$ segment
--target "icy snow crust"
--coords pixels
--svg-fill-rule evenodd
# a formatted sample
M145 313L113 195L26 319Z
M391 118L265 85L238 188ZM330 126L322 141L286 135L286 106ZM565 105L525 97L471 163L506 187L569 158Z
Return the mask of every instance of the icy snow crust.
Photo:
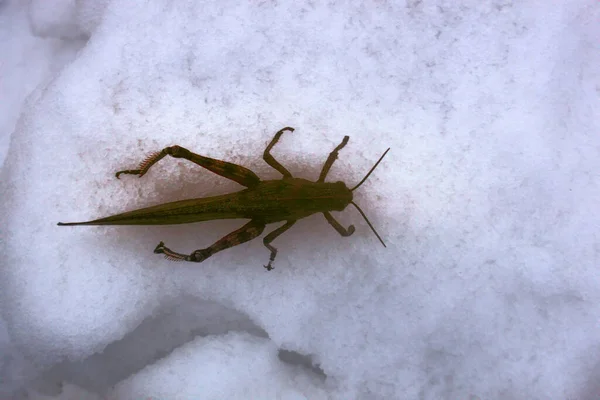
M582 0L549 6L538 2L359 2L327 5L322 2L149 1L145 2L33 1L29 5L13 0L0 4L0 19L23 22L1 32L3 54L25 57L26 63L1 63L8 115L3 120L1 238L0 396L25 399L596 399L600 392L600 185L598 7ZM149 153L175 143L204 155L245 165L267 180L281 177L260 159L267 143L285 125L297 130L283 135L272 154L297 177L315 180L328 154L347 134L351 137L327 179L355 185L388 146L393 150L355 196L388 245L384 250L355 209L334 214L344 226L356 224L357 233L342 239L319 214L301 221L273 243L280 250L271 273L262 268L270 255L258 239L218 254L201 264L171 263L151 252L160 240L181 253L203 248L246 222L241 220L158 227L56 227L56 222L81 221L169 201L233 192L241 187L185 161L165 158L141 179L113 174L120 169L133 168ZM20 34L29 56L17 54Z

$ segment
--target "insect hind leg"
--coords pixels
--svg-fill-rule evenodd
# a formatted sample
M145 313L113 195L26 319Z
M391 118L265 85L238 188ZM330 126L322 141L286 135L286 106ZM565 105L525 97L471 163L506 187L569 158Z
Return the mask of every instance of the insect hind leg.
M228 162L206 157L192 152L187 149L177 145L163 148L160 152L151 153L141 164L138 169L126 170L120 171L115 174L118 179L121 174L132 174L142 176L146 174L151 167L163 158L168 155L175 158L182 158L190 161L210 171L223 177L234 181L249 188L257 186L260 182L259 177L252 171L242 166Z
M153 253L160 254L164 254L167 259L177 261L202 262L214 254L226 249L251 240L260 235L264 230L265 224L259 221L253 220L237 230L232 232L220 239L212 245L206 248L197 250L188 255L172 251L161 242L155 249Z

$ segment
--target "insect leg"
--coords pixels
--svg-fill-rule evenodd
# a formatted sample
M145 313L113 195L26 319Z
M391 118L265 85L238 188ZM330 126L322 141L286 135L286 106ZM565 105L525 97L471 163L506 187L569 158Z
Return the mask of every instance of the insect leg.
M117 178L122 174L133 174L142 176L156 163L167 155L177 158L184 158L225 178L235 181L240 184L249 188L254 187L260 182L259 177L252 171L242 166L235 164L207 157L196 154L182 147L176 145L165 148L159 152L156 152L148 156L140 165L138 169L132 170L124 170L116 173Z
M323 214L329 223L340 235L346 237L352 235L355 231L355 226L351 225L346 229L336 220L334 218L329 212L323 212Z
M252 240L261 234L265 228L265 224L259 221L252 220L245 225L237 230L232 232L220 239L208 248L196 250L189 255L174 252L165 246L161 241L155 249L153 253L164 254L167 259L178 261L182 260L194 262L201 262L218 252L245 242Z
M283 132L288 131L293 132L294 128L289 127L285 127L277 132L272 140L265 150L263 154L263 158L265 162L278 171L286 178L291 178L292 176L290 172L277 161L273 157L270 153L270 151L273 147L278 141L283 133Z
M344 136L342 141L329 155L323 167L317 182L324 182L325 178L337 157L338 157L338 151L342 149L348 142L350 136Z
M269 271L273 269L272 264L277 254L277 249L269 244L280 235L286 231L295 224L296 220L292 220L285 223L285 224L271 232L262 240L264 244L271 252L269 264L263 267Z

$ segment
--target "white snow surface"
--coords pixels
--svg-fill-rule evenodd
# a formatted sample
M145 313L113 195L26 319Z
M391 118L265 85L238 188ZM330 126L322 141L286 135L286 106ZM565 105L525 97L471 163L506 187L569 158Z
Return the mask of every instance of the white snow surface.
M1 168L0 249L0 399L585 399L600 399L600 31L598 2L590 0L548 3L536 1L474 1L275 2L191 1L7 0L0 2L0 154ZM262 153L275 132L286 125L297 129L284 134L272 154L297 177L315 180L327 156L346 134L350 137L327 177L355 186L388 146L392 150L354 196L388 246L382 247L356 209L333 214L343 226L356 225L355 235L344 239L319 214L303 219L272 243L279 251L272 272L262 268L270 255L259 238L227 250L200 263L172 263L151 252L159 241L181 253L203 248L245 223L242 219L167 226L59 227L55 223L87 220L169 201L227 193L243 187L184 160L165 157L141 179L128 175L115 180L115 171L136 167L147 154L177 143L199 154L240 164L268 180L282 177L262 160Z

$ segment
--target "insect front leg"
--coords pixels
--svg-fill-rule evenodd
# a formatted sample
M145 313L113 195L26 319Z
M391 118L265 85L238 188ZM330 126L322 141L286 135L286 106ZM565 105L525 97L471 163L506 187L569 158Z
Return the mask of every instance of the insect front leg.
M340 235L346 237L352 235L355 231L355 226L351 225L346 229L336 220L334 218L329 212L323 212L323 214L329 223Z
M284 225L276 229L267 235L263 240L263 243L271 252L269 264L263 267L267 269L267 271L271 271L273 269L272 264L278 252L276 248L269 244L280 235L286 231L295 224L296 220L290 220L292 221L287 221Z
M276 161L270 153L270 151L273 147L278 141L282 134L286 131L294 132L294 128L289 127L285 127L278 131L270 143L265 150L263 154L263 158L265 162L278 171L286 178L291 178L292 176L290 172L278 162Z
M239 229L228 234L207 248L197 250L188 255L175 252L166 247L162 241L158 245L153 252L159 254L164 254L167 259L178 261L202 262L217 252L230 248L253 239L260 235L264 230L265 224L259 221L251 220L251 221Z
M196 154L182 147L176 145L165 148L159 152L152 153L141 163L138 169L120 171L115 174L118 179L121 174L133 174L142 177L153 165L166 156L169 155L175 158L183 158L211 171L221 176L234 181L249 188L257 186L261 179L252 171L242 166L235 164L207 157Z
M337 159L339 150L341 150L348 142L350 136L344 136L342 141L329 155L323 167L317 182L324 182L325 178L336 159Z

